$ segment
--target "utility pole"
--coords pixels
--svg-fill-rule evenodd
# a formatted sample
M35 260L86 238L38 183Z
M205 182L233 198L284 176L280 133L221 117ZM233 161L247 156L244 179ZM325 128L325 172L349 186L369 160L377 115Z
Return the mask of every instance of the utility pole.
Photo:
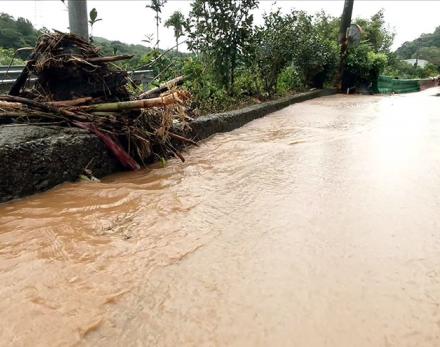
M86 40L90 39L89 38L88 27L88 17L87 4L87 0L69 0L68 2L69 24L70 28L70 32L79 36Z
M343 85L344 80L345 66L346 66L348 50L348 42L347 31L351 24L354 2L354 0L345 0L344 7L341 19L341 23L339 35L340 53L340 63L338 81L338 89L341 90L346 86Z

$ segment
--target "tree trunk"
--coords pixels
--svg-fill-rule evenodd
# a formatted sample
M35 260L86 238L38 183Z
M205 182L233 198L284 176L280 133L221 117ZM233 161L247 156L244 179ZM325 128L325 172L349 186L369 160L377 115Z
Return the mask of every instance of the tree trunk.
M151 99L144 99L140 100L128 101L109 103L97 104L93 105L81 106L73 108L75 110L90 112L114 112L126 110L140 109L147 108L160 107L164 107L172 105L180 104L189 99L188 93L181 91L176 91L176 92L169 94L165 96Z

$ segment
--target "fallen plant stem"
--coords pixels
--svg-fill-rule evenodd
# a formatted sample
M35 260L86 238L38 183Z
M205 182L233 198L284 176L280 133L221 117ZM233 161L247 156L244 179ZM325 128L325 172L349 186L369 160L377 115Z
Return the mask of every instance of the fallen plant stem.
M45 103L48 105L58 107L65 107L76 106L90 102L91 102L95 100L93 97L82 97L84 98L80 98L72 100L57 101L49 102ZM0 105L1 107L1 103Z
M61 114L65 116L76 116L76 114L62 108L59 108L48 104L25 98L16 96L6 95L8 96L0 96L0 101L8 101L21 103L29 106L38 108L44 111L51 112L57 114Z
M0 118L28 118L32 117L51 118L56 118L52 113L48 113L35 111L27 111L27 109L24 113L23 111L17 112L0 112Z
M99 57L87 58L86 61L90 63L106 63L132 59L135 56L133 55L118 55L120 56L115 56Z
M199 147L199 144L193 140L189 139L177 134L173 133L169 131L168 134L170 137L174 138L183 142L189 143L195 146Z
M109 103L98 104L85 106L80 106L74 109L89 112L113 112L118 111L139 109L159 107L164 107L180 103L182 103L187 100L189 96L186 92L182 91L179 91L172 93L165 96L151 99L147 99L130 101Z
M137 170L141 168L138 163L118 144L108 135L105 134L96 128L96 126L92 123L87 123L75 121L74 120L73 124L81 128L88 130L92 132L106 144L106 145L126 168L133 170Z
M141 94L138 98L139 99L147 99L151 97L169 90L174 87L177 86L182 85L185 80L185 76L180 76L176 78L166 82L162 84L158 87L145 92Z

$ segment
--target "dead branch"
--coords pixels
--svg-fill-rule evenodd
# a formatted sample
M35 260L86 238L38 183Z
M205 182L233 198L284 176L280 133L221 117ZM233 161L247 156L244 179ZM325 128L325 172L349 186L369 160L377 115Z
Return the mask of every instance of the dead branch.
M21 90L25 84L30 75L30 67L33 62L29 61L24 68L21 73L12 86L10 90L9 95L15 96L19 95Z
M48 113L39 111L19 111L21 112L13 111L8 111L6 112L0 112L0 118L14 118L18 119L23 118L37 117L42 118L56 118L52 113ZM38 125L42 124L39 121Z
M164 83L158 87L143 93L137 98L139 99L148 99L152 97L157 96L166 91L167 91L176 86L182 85L185 80L185 76L180 76L172 80L168 81Z
M56 107L48 104L25 98L16 96L7 95L5 96L0 96L0 101L9 101L14 102L21 103L34 108L38 108L39 109L47 112L54 113L54 115L61 115L69 117L74 116L74 117L79 115L68 110L61 108Z
M86 61L90 63L106 63L119 61L124 60L128 60L134 57L134 55L120 55L118 56L113 56L101 57L97 57L87 58Z
M173 138L174 138L183 142L189 143L193 145L198 147L199 145L199 144L191 139L186 138L180 135L170 132L168 132L168 135Z
M150 99L121 102L98 104L78 107L75 109L88 112L113 112L118 111L139 109L159 107L164 107L177 104L181 104L189 99L189 94L183 91L178 91L162 97Z
M46 104L57 107L67 107L76 106L94 101L95 99L92 97L82 97L84 98L80 98L72 100L57 101L51 102L47 102Z
M23 104L15 102L1 101L0 102L0 109L3 110L12 110L21 109L23 106Z

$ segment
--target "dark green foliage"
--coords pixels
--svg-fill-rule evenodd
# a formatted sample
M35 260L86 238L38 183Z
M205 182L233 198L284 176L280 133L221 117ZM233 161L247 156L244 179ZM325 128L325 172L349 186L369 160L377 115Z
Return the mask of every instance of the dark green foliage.
M186 86L193 94L198 107L203 110L218 111L249 102L254 98L264 99L276 95L284 95L310 86L321 87L334 77L338 60L337 34L338 26L337 20L322 13L314 17L297 10L285 15L278 11L264 15L264 24L253 28L251 11L256 5L256 1L204 1L198 0L193 3L193 7L189 21L189 46L196 55L185 65L185 72L188 77Z
M386 76L396 77L406 79L411 79L433 77L440 75L440 25L432 34L423 34L416 40L409 42L405 42L401 47L397 49L396 53L389 54L389 63L385 71ZM400 59L422 59L431 62L426 67L414 66L403 61Z
M157 85L161 83L175 78L183 74L183 70L186 59L188 59L188 54L171 51L164 55L162 50L154 49L148 53L141 58L139 67L142 69L152 70L155 78L152 85Z
M236 100L229 95L224 87L219 87L218 83L215 78L213 71L212 61L203 59L199 57L193 56L187 60L184 66L184 74L189 77L185 83L185 87L193 93L194 103L194 107L198 109L203 113L221 111L229 108Z
M311 87L322 88L325 82L333 80L338 64L338 57L339 49L336 38L336 25L340 22L322 13L314 18L303 13L299 13L298 20L297 30L300 34L295 44L292 49L296 48L293 62L306 85Z
M405 42L396 52L398 56L402 59L407 59L416 58L418 52L422 53L427 48L440 48L440 25L433 33L429 34L422 34L418 39L409 42ZM430 60L431 54L427 56L423 57L425 56L420 55L419 58L428 60L435 64L435 62ZM437 59L439 59L438 56L437 54Z
M296 70L295 85L296 90L298 81L303 81L304 85L322 88L324 83L332 78L336 70L338 57L338 48L336 38L337 33L335 21L321 13L315 17L308 15L304 12L293 11L286 15L282 15L280 10L264 15L264 25L256 27L254 38L254 58L256 69L263 83L264 91L267 95L274 95L277 91L278 80L282 71L289 71ZM282 94L285 92L286 84L281 83Z
M260 77L253 70L249 68L243 67L237 71L237 75L234 87L234 94L239 98L243 98L245 99L250 97L259 96L262 94L263 87L263 83Z
M357 47L350 49L347 61L346 72L346 80L344 84L350 87L353 86L370 86L374 92L376 90L377 81L379 76L384 70L387 64L388 58L386 54L375 52L372 46L367 42L363 42Z
M203 55L212 62L214 77L219 86L226 89L232 95L235 79L236 70L242 61L246 56L250 46L250 41L252 36L253 24L253 16L250 12L257 7L258 0L194 0L188 23L189 35L188 45L191 50Z
M369 88L373 91L377 91L377 81L379 76L384 70L387 65L394 36L386 27L382 9L369 19L357 19L356 22L363 30L362 41L358 47L350 47L347 60L346 72L344 75L343 87L362 87Z
M368 42L374 52L381 53L390 53L390 48L394 40L395 34L388 29L386 25L384 14L383 10L381 10L368 19L362 19L360 18L356 19L356 24L360 25L364 32L364 40L368 40Z
M292 48L297 40L296 28L297 20L297 13L293 12L287 15L282 15L280 10L264 15L264 25L257 27L253 39L253 51L255 66L257 72L263 83L263 90L269 95L275 94L275 89L279 74L294 58Z
M418 53L413 54L412 58L417 58L426 60L440 68L440 47L422 47L416 52Z
M12 16L2 13L0 16L0 48L15 49L25 47L31 47L35 46L36 40L43 32L47 32L47 29L36 30L28 19L18 18L16 21ZM136 55L131 61L127 63L130 68L138 67L143 56L149 53L153 49L140 45L125 44L119 41L110 41L106 39L98 37L94 37L93 40L96 45L102 48L103 55L121 54ZM92 9L90 13L90 19L94 23L100 20L97 17L98 13ZM26 54L21 56L21 58L26 58ZM3 51L2 55L4 56L7 54Z
M34 46L37 39L40 34L40 31L35 29L30 21L26 19L20 17L16 20L11 16L2 12L0 15L0 47L5 48L11 48L16 49L24 47Z
M13 65L24 65L25 62L21 59L17 57L16 57L14 49L8 49L0 48L0 65L6 66Z
M143 57L148 54L153 50L142 45L127 44L119 41L111 41L104 38L98 37L93 37L94 44L100 47L103 55L135 55L132 59L121 64L128 69L131 70L135 69L141 66L143 61Z
M102 19L98 18L98 13L95 7L90 11L89 16L89 24L90 24L92 28L94 24L99 21L102 21Z
M276 90L279 95L285 95L290 93L293 91L298 91L304 89L304 81L302 77L296 68L292 66L289 66L281 71L278 78L277 83Z
M422 68L419 66L415 66L399 59L395 53L389 55L389 59L388 64L384 72L384 75L396 78L405 79L417 79L421 78L434 77L440 74L438 67L432 64L428 64L426 67Z

